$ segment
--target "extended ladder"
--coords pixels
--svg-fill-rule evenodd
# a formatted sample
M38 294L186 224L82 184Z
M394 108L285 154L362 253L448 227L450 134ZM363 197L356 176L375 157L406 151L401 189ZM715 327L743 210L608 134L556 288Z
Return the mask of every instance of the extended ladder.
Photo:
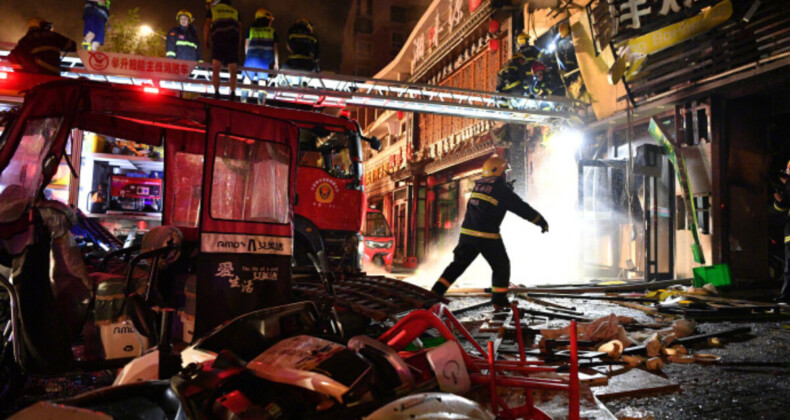
M533 98L490 92L377 79L320 73L309 73L290 71L239 68L239 82L237 86L237 95L243 90L248 90L254 98L260 93L270 100L321 107L343 107L358 106L419 113L423 113L524 124L557 125L577 118L579 103L562 97ZM154 87L200 94L212 94L211 70L208 65L200 64L193 70L188 80L157 80L87 72L79 57L63 57L61 77L84 78L112 83ZM268 78L264 86L243 81L242 75L244 70L267 74ZM229 96L228 71L222 71L220 93ZM4 58L9 52L0 50L0 57Z

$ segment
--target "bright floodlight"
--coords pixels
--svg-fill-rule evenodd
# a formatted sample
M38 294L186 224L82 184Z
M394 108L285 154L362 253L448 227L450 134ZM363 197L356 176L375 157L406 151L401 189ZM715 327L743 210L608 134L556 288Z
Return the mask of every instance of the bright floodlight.
M567 151L574 154L577 153L583 142L583 135L579 130L566 128L557 133L552 140L553 146L560 150Z
M144 37L146 37L154 33L153 29L148 25L141 25L139 28L139 34Z

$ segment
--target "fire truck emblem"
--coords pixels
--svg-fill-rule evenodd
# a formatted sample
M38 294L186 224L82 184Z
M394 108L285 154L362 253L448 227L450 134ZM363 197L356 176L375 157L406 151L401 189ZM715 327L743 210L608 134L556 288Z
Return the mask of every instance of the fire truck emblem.
M331 203L334 199L334 190L330 183L324 182L319 185L316 189L316 201L320 203Z

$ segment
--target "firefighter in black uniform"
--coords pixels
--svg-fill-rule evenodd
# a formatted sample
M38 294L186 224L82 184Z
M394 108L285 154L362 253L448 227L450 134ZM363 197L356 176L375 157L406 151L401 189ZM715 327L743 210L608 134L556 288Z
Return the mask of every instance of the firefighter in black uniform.
M286 69L299 70L313 72L319 72L320 70L318 63L319 57L319 44L312 24L307 18L301 18L288 29L288 42L287 46L290 54L285 64Z
M781 191L774 192L774 209L785 216L784 233L785 257L784 283L777 301L784 303L790 303L790 181L787 180L790 178L790 161L788 161L784 176L779 177L784 187Z
M537 61L532 64L533 79L529 89L531 94L538 97L553 96L565 96L566 91L564 85L555 71L547 71L547 67L540 61Z
M496 310L500 310L508 306L507 292L510 278L510 262L499 232L500 225L507 211L511 211L521 217L541 227L544 234L549 230L548 223L540 214L515 194L510 184L506 182L506 173L510 166L504 158L494 155L483 164L483 177L476 182L468 203L465 217L461 229L459 242L454 251L454 260L443 272L440 279L433 285L432 292L442 296L453 283L469 266L478 255L482 254L492 269L492 302Z
M517 53L512 56L503 66L497 74L497 81L496 92L518 95L526 95L529 91L529 87L533 77L532 68L532 64L538 60L541 54L538 48L530 44L527 34L522 33L517 36Z
M52 30L52 24L40 18L31 18L28 22L28 30L25 36L19 40L16 47L11 51L9 60L22 66L25 72L51 75L60 76L60 51L76 52L76 42Z
M187 10L180 10L177 14L177 19L178 25L172 28L168 33L166 40L166 57L171 58L195 61L202 61L202 53L198 36L197 31L193 24L194 19L191 13Z

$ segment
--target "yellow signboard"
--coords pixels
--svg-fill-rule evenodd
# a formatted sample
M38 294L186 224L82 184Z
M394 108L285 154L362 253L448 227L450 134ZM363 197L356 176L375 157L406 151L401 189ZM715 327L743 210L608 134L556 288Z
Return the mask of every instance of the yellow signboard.
M639 69L646 56L660 51L683 42L693 37L708 31L725 22L732 16L733 8L730 0L725 0L705 10L697 15L682 21L627 41L623 45L630 47L631 53L640 58L634 61L629 69L628 76L633 76Z

